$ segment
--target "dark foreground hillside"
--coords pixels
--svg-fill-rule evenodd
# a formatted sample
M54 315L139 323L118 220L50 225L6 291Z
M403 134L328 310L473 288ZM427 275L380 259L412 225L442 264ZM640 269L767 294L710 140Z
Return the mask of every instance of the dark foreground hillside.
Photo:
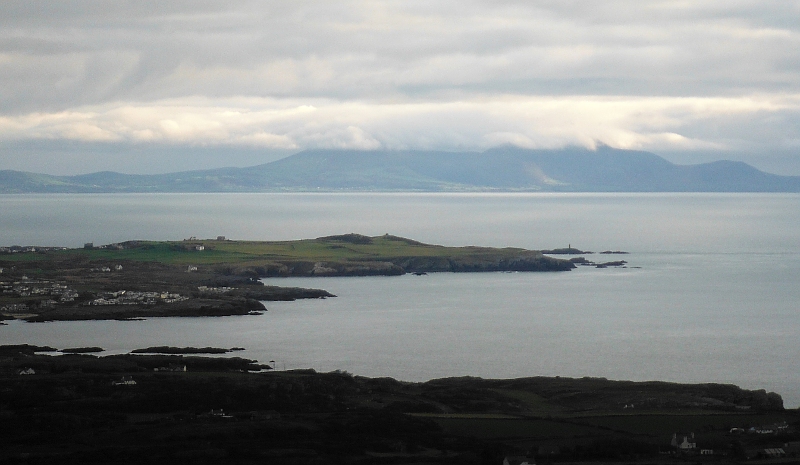
M171 355L120 355L102 357L66 353L99 350L74 348L54 357L55 349L29 346L0 346L0 463L180 463L381 464L502 464L504 459L542 463L565 462L731 462L767 456L769 449L781 448L785 456L793 455L792 442L798 440L796 412L784 410L780 395L717 384L686 385L657 382L638 383L591 378L529 378L506 380L455 378L416 383L358 377L343 372L317 373L312 370L276 372L248 359ZM680 452L671 443L674 436L696 442L694 447ZM212 350L162 348L168 352L207 352Z

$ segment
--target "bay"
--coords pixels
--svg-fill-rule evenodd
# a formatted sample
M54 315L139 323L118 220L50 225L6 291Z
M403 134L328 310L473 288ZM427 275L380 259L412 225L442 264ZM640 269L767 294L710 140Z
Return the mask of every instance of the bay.
M361 278L291 278L266 280L270 284L325 288L339 297L322 300L269 303L265 315L221 318L170 318L131 322L75 322L32 324L16 322L0 327L0 343L29 343L68 347L99 345L112 354L152 345L207 345L248 348L242 355L288 369L309 367L324 371L339 369L362 375L417 380L446 376L516 377L521 376L600 376L619 379L730 383L780 392L788 406L800 407L800 323L797 317L800 298L800 196L793 194L139 194L131 195L44 195L0 196L0 244L81 246L84 242L107 243L140 238L174 240L191 236L262 240L285 240L351 232L373 235L389 233L437 244L552 248L570 245L585 249L630 251L629 256L592 256L593 260L625 258L631 267L623 269L580 268L567 273L493 273Z

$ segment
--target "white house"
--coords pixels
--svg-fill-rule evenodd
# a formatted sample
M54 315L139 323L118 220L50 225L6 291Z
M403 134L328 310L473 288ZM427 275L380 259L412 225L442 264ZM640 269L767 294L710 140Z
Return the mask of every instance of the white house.
M111 384L115 386L122 385L135 385L137 384L135 380L133 380L131 376L123 376L120 380L111 382L113 383Z
M695 441L694 433L683 435L685 434L678 435L676 432L673 436L671 443L672 446L681 451L693 450L697 448L696 439Z
M188 371L186 365L177 365L173 364L166 367L160 367L154 368L154 371L159 372L159 371L164 372L184 372Z

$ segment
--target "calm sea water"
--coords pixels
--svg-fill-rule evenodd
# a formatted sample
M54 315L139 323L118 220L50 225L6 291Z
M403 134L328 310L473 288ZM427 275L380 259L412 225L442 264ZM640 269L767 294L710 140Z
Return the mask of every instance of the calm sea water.
M91 240L97 244L133 239L179 239L191 236L268 240L303 238L351 232L373 235L389 233L445 245L479 245L551 248L569 245L590 250L628 250L629 269L580 268L567 273L494 273L362 278L292 278L267 280L271 284L325 288L340 297L323 300L271 303L263 316L152 319L138 322L75 322L32 324L16 322L0 327L0 343L29 343L68 347L99 345L116 354L151 345L246 346L243 355L284 368L310 367L324 371L340 369L363 375L418 380L447 376L513 377L538 375L601 376L615 379L723 382L780 392L787 406L800 407L800 195L703 194L285 194L0 196L0 245L80 245Z

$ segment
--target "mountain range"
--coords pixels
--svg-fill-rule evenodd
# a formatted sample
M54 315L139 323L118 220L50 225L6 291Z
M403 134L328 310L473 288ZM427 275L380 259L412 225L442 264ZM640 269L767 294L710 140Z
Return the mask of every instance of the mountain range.
M0 193L115 193L160 192L385 191L488 191L601 192L800 192L800 176L782 176L766 173L742 162L722 161L692 165L676 165L652 153L601 146L596 150L575 147L550 150L537 150L512 147L500 147L481 152L309 150L269 163L245 168L224 168L151 175L135 175L107 172L70 176L58 176L6 170L0 172Z

